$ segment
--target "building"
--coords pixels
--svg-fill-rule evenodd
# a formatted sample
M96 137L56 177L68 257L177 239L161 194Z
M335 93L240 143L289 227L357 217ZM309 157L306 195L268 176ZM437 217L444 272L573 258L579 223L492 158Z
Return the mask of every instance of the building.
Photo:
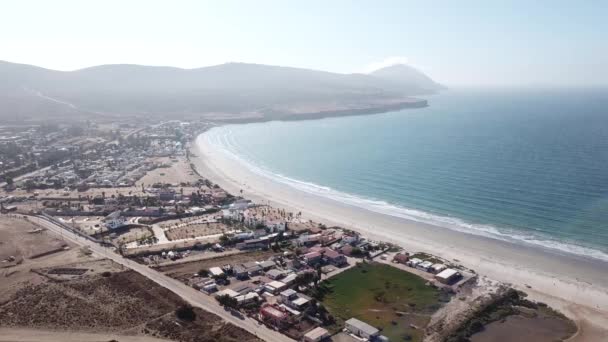
M415 267L419 264L423 262L423 260L416 258L411 258L407 263L407 265L411 267Z
M260 298L258 294L254 292L249 292L249 293L242 295L236 296L235 299L236 299L239 306L242 305L260 300Z
M295 273L290 273L292 274L288 274L284 279L283 277L282 282L288 285L288 286L292 285L295 281L297 277L297 274Z
M219 267L212 267L209 269L209 273L210 273L212 277L219 277L224 275L224 274L223 270Z
M276 263L275 262L270 260L265 260L267 261L260 262L259 265L261 266L264 271L266 271L272 268L276 267Z
M235 265L233 269L233 273L237 279L242 280L246 279L250 276L249 275L247 268L242 265Z
M271 279L276 280L282 278L284 275L284 271L277 269L272 269L266 272L266 276Z
M461 277L461 274L457 271L453 269L446 269L441 272L435 275L435 279L444 284L450 284L457 279Z
M332 249L326 248L326 249L323 256L327 262L335 266L339 267L344 265L347 264L347 260L345 256L337 252Z
M232 298L238 297L240 294L239 292L235 291L232 289L225 289L221 291L219 291L216 295L217 297L224 296L226 295Z
M126 221L125 217L123 217L121 212L119 211L115 211L104 218L104 222L106 227L110 229L116 229L126 225Z
M250 239L236 244L236 248L241 250L260 249L264 248L268 248L269 242L267 239Z
M431 272L437 274L441 272L446 269L448 267L442 264L438 263L433 265L432 265L430 269Z
M276 306L270 305L265 305L260 309L259 314L259 319L263 322L267 324L271 325L279 329L285 326L288 322L289 315L285 309Z
M417 264L416 267L417 268L421 270L426 271L428 272L433 265L434 264L430 261L424 261L422 262Z
M303 261L310 266L312 266L320 263L322 259L322 254L319 252L309 252L311 253L304 254L303 257Z
M245 263L242 265L245 269L249 276L254 276L259 275L262 271L263 270L261 266L257 263L253 261Z
M265 283L264 289L268 292L274 294L276 294L283 290L287 286L285 283L278 281L273 281L266 284Z
M350 333L367 340L370 340L378 336L379 336L379 330L376 328L366 323L355 318L351 318L345 322L345 327Z
M408 262L409 258L409 256L405 254L401 253L397 253L392 260L398 263L405 264Z
M307 342L319 342L329 338L330 335L326 329L320 327L316 327L304 335L304 341Z

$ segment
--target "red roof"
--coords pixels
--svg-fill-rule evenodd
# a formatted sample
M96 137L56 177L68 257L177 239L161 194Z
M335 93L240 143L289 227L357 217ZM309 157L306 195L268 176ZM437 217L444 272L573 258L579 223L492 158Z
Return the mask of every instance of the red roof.
M334 259L335 259L341 256L340 254L332 249L327 248L324 254L327 258Z
M263 316L268 317L279 320L287 319L288 315L286 312L279 309L273 306L269 305L268 305L261 308L260 312Z
M312 259L317 258L321 256L321 253L319 252L311 252L304 255L305 260L306 259Z

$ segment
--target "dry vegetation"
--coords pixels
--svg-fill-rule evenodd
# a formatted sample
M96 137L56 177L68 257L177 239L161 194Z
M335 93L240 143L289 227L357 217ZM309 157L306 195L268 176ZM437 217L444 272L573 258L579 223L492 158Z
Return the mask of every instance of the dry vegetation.
M68 251L62 250L33 259L27 259L38 252L32 243L39 243L40 249L57 247L57 238L47 231L30 233L36 226L20 219L3 216L0 220L0 233L3 243L0 247L1 255L22 255L21 263L13 265L4 264L0 289L0 329L18 335L18 340L26 340L44 331L88 333L98 332L100 340L107 340L111 336L150 336L185 341L258 341L256 337L238 327L224 322L218 316L196 308L196 320L186 323L175 316L176 309L186 304L178 296L133 271L123 271L121 267L106 259L98 260L81 248L73 248Z
M255 251L244 253L236 254L214 258L173 265L163 266L159 268L159 271L163 272L169 276L182 281L186 280L202 269L208 269L211 267L229 264L233 265L253 261L261 261L267 259L276 254L271 251Z
M228 226L222 223L192 223L165 231L165 234L170 241L177 240L200 237L205 236L221 234L228 230Z

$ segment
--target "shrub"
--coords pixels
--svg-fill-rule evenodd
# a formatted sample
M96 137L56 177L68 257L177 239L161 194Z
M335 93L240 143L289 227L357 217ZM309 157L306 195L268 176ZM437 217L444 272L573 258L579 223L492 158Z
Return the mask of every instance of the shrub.
M196 316L193 307L187 304L181 306L175 311L176 317L180 319L180 320L187 321L191 322L195 320Z

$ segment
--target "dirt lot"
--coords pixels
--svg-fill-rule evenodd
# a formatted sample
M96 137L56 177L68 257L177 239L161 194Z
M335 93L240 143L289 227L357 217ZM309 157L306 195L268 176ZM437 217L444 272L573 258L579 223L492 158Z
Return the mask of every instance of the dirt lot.
M24 220L2 216L0 220L0 233L3 243L0 247L1 255L14 254L25 256L19 264L1 269L0 298L0 331L15 337L9 340L17 341L38 340L45 341L64 340L62 333L74 332L85 340L107 341L118 336L130 335L128 340L135 341L157 340L149 337L167 338L186 341L260 341L251 334L233 325L226 323L213 314L197 309L194 322L183 322L175 317L175 310L185 304L178 296L133 271L123 271L122 267L106 259L96 259L84 249L74 247L32 259L26 257L37 254L35 243L45 248L55 246L58 238L47 231L30 233L36 226Z
M140 187L142 183L146 186L156 183L167 183L177 185L181 183L194 183L200 178L194 173L193 173L187 160L185 157L179 157L175 158L156 158L155 162L163 163L171 166L170 167L160 168L150 171L135 184Z
M45 281L44 277L30 270L34 269L54 266L74 262L91 260L92 258L82 253L79 249L67 244L58 237L21 218L5 216L0 216L0 260L4 260L0 264L0 303L6 301L13 295L25 284L38 284Z
M271 251L256 251L251 252L208 259L203 260L160 267L159 271L163 272L169 276L182 281L189 279L194 274L203 269L208 269L215 266L222 266L228 264L233 265L253 261L263 261L276 254Z
M200 309L195 308L196 319L192 322L177 321L174 314L169 314L162 317L147 324L145 328L151 336L159 336L177 341L192 342L203 342L224 341L245 342L262 341L247 332L230 324L224 324L218 316L212 315Z
M68 245L59 238L53 236L49 236L46 232L41 230L35 225L21 218L14 217L2 216L0 219L0 260L4 260L12 256L15 260L24 259L32 259L61 250ZM11 264L8 260L3 266Z
M143 334L185 341L254 341L255 337L235 326L223 322L219 317L201 310L197 310L197 318L193 323L180 322L175 316L174 312L183 302L179 297L131 270L107 275L99 274L80 279L57 283L48 282L23 287L11 300L0 306L1 326L8 327L30 327L34 328L134 334ZM207 332L206 337L201 340L200 332ZM189 326L185 332L183 325Z
M539 316L533 317L526 317L519 315L509 316L503 321L494 322L485 327L483 331L470 337L472 342L481 342L500 341L509 342L528 341L547 342L560 341L572 335L573 331L563 320L552 316L540 314Z
M194 238L204 236L214 235L221 234L228 230L228 226L222 223L193 223L185 225L165 231L165 234L170 241L190 238Z

